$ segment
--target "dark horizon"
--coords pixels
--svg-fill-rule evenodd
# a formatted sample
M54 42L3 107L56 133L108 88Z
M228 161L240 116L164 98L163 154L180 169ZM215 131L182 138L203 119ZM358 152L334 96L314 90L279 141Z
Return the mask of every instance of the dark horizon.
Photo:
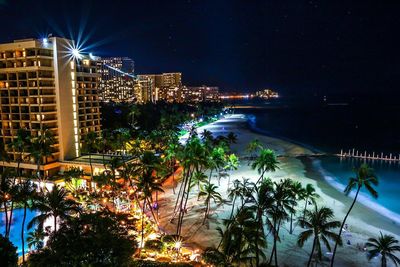
M137 73L182 72L184 85L215 85L226 91L234 90L244 92L267 88L275 89L283 95L331 95L344 94L349 95L376 94L384 98L398 96L397 88L400 81L399 52L400 43L397 31L400 25L400 3L368 1L340 4L335 1L157 1L145 1L134 3L130 1L107 2L101 1L16 1L2 0L0 4L4 22L7 26L0 30L1 42L9 42L15 39L42 37L50 33L59 36L77 39L81 30L83 39L87 38L87 45L97 45L89 50L100 56L128 56L134 60Z

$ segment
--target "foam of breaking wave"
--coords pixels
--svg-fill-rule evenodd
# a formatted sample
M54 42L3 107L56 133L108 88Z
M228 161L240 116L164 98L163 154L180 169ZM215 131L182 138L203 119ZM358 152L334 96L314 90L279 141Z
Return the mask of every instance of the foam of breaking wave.
M356 202L358 202L369 208L386 217L396 223L400 225L400 215L394 212L379 204L373 199L367 195L363 192L360 192ZM346 186L344 184L340 183L338 179L334 175L327 171L323 168L320 160L313 160L313 166L317 171L321 173L326 181L333 187L339 191L343 192ZM355 189L348 195L354 198L355 194Z

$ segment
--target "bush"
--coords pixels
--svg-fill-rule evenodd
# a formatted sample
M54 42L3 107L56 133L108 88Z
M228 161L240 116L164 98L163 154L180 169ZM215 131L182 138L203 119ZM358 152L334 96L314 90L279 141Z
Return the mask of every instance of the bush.
M147 240L145 243L144 248L147 250L155 251L158 252L162 252L165 248L165 246L163 242L159 240Z
M28 260L29 266L128 266L137 246L136 242L128 234L126 229L120 226L119 219L117 216L109 212L102 212L94 214L82 214L79 218L74 218L62 224L60 228L56 233L51 235L45 248L31 254Z
M140 260L136 260L129 266L132 267L190 267L194 266L188 263L174 263L160 262L152 261Z
M18 257L17 252L17 247L14 246L9 240L9 239L0 234L0 264L3 266L17 266Z

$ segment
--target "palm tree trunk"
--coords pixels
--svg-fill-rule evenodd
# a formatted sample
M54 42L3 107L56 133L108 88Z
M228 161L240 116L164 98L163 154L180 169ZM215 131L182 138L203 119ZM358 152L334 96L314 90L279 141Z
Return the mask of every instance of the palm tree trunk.
M208 200L206 206L205 214L202 224L204 225L206 221L208 214L209 210L210 200Z
M8 222L9 226L8 224L8 231L7 236L9 236L11 229L12 221L13 213L14 205L14 201L11 201L10 214Z
M381 261L381 265L382 267L386 267L387 266L387 262L386 257L385 255L382 255Z
M263 170L262 174L261 175L257 181L256 184L258 184L262 179L263 181L263 177L266 171L267 170Z
M271 265L273 257L275 252L276 246L276 223L274 220L274 223L273 228L275 232L273 232L273 247L270 257L268 264Z
M154 212L153 209L152 204L151 206L152 201L148 200L147 199L147 204L149 207L153 218L157 226L157 229L159 229L158 226L159 228L158 219L156 217Z
M307 267L309 267L311 263L314 252L316 242L316 238L314 238L311 252L307 265Z
M192 178L192 175L189 175L188 180L188 186L187 190L184 204L181 219L180 217L179 232L179 236L181 233L182 227L184 215L186 210L188 200L190 192L190 186Z
M171 223L172 221L175 217L177 213L178 210L177 209L178 205L181 195L184 184L184 182L183 180L180 186L180 188L178 192L178 195L176 199L175 207L174 208L174 212L172 218L170 220Z
M91 181L93 181L93 171L92 160L91 153L89 153L89 162L91 171L90 172L91 177Z
M54 218L54 234L57 230L57 216L53 216Z
M229 218L232 219L233 214L234 210L235 203L236 199L236 195L235 194L232 204L232 208L231 213Z
M289 233L292 234L293 234L293 229L294 231L293 226L293 212L291 212L290 219L290 229ZM292 205L292 209L294 209L294 205Z
M208 182L210 184L211 183L211 179L213 171L213 167L210 171Z
M256 250L255 252L256 262L256 266L259 266L259 243L258 245L259 237L259 231L260 227L264 227L262 225L262 215L258 210L257 219L258 223L256 232L255 241L255 246Z
M142 218L141 233L141 244L140 249L142 249L144 245L143 243L144 241L144 215L146 202L146 198L144 198L143 203L142 212L142 216L141 220Z
M303 220L305 220L305 214L307 209L308 199L307 197L305 200L305 205L303 213Z
M5 227L5 237L9 238L8 237L8 232L9 234L8 227L8 215L7 204L7 200L5 200L4 203L5 218L6 222Z
M183 218L185 210L184 209L184 205L185 193L188 194L189 194L190 182L190 167L189 167L186 173L183 184L183 188L182 195L180 200L179 209L178 219L177 230L176 234L179 235L180 235L181 227L182 221L183 223ZM188 188L187 193L186 190L187 186ZM189 185L188 187L188 183L189 181Z
M24 206L24 211L22 223L21 234L22 251L23 264L24 262L25 264L25 253L24 240L25 242L24 237L24 235L26 215L27 208L27 204L25 201Z
M173 194L175 194L175 167L176 166L172 165L172 184Z
M353 207L354 206L361 188L361 186L358 186L357 191L355 195L354 199L348 211L345 216L343 221L339 230L338 236L338 240L336 240L334 248L332 255L331 264L330 266L333 267L334 261L335 256L338 244L339 239L340 241L342 231L348 216L350 213Z

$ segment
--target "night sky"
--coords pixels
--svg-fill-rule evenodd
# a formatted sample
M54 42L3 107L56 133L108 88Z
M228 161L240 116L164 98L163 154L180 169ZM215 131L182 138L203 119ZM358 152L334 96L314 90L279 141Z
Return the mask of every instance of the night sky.
M0 30L0 42L6 42L20 38L39 37L49 33L58 36L78 38L80 30L83 39L87 39L86 46L93 45L87 50L101 56L127 56L135 59L136 73L183 72L184 85L218 85L224 90L246 91L270 87L286 95L297 94L350 94L371 93L397 95L400 79L399 53L400 45L400 1L299 1L265 1L248 0L236 1L220 0L154 1L148 0L114 1L8 0L0 0L2 26Z

